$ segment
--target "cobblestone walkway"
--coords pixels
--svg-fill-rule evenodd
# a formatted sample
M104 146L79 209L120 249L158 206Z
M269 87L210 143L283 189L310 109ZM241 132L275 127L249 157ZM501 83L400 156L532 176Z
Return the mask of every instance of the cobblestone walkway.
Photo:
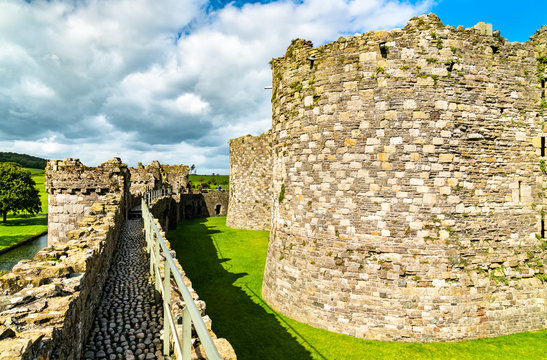
M129 219L124 224L118 244L118 248L109 271L109 277L106 282L101 301L96 311L94 323L88 342L85 349L84 359L124 359L128 360L143 359L165 359L162 355L162 341L160 337L160 331L163 321L163 313L160 305L156 305L154 298L154 289L149 280L149 261L145 251L145 241L142 232L142 219Z

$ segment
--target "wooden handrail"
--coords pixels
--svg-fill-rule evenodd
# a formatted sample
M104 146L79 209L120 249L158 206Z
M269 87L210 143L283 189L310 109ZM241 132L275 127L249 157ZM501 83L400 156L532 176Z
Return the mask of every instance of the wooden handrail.
M148 204L158 197L170 195L170 189L160 189L144 194L141 204L147 250L150 256L150 272L154 279L156 289L162 296L164 315L163 351L164 355L169 356L170 348L170 335L174 336L175 352L178 359L191 360L191 329L192 323L207 357L212 360L220 360L221 358L217 349L195 303L170 253L149 209ZM185 303L183 311L183 324L181 337L177 332L173 315L170 308L171 276L173 277ZM164 265L164 278L161 277L160 266L160 250L165 258Z

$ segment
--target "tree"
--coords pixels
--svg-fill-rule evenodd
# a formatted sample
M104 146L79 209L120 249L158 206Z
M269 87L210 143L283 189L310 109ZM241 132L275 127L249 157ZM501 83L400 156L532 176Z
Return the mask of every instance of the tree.
M4 224L6 221L8 211L9 212L17 213L19 211L27 211L33 216L41 211L41 204L38 190L34 181L31 176L31 173L15 163L0 163L0 212L2 215Z
M196 168L194 164L192 164L190 168L190 173L196 169L194 168Z

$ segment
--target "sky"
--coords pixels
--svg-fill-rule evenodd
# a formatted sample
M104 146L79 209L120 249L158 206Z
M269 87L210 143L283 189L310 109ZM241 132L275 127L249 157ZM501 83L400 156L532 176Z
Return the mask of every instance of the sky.
M263 88L271 84L270 60L283 54L293 38L310 39L317 47L343 36L374 30L400 28L413 16L434 11L445 24L470 27L480 21L489 22L509 41L525 41L542 25L547 23L547 1L391 0L264 0L260 1L190 0L0 0L0 150L24 153L49 159L78 158L89 167L119 156L129 166L158 160L162 163L195 165L198 173L229 173L228 140L248 134L257 135L271 128L271 91Z

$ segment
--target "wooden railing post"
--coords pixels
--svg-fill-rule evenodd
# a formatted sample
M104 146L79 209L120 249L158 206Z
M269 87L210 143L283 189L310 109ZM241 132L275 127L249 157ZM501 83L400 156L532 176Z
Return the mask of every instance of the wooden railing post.
M164 322L163 345L163 353L165 356L169 356L170 344L170 324L169 320L170 304L170 299L171 289L170 280L171 276L170 271L170 267L166 260L164 267L163 297L164 313Z
M183 310L182 338L182 351L183 349L182 358L184 360L191 360L191 327L192 323L190 314L186 305Z

